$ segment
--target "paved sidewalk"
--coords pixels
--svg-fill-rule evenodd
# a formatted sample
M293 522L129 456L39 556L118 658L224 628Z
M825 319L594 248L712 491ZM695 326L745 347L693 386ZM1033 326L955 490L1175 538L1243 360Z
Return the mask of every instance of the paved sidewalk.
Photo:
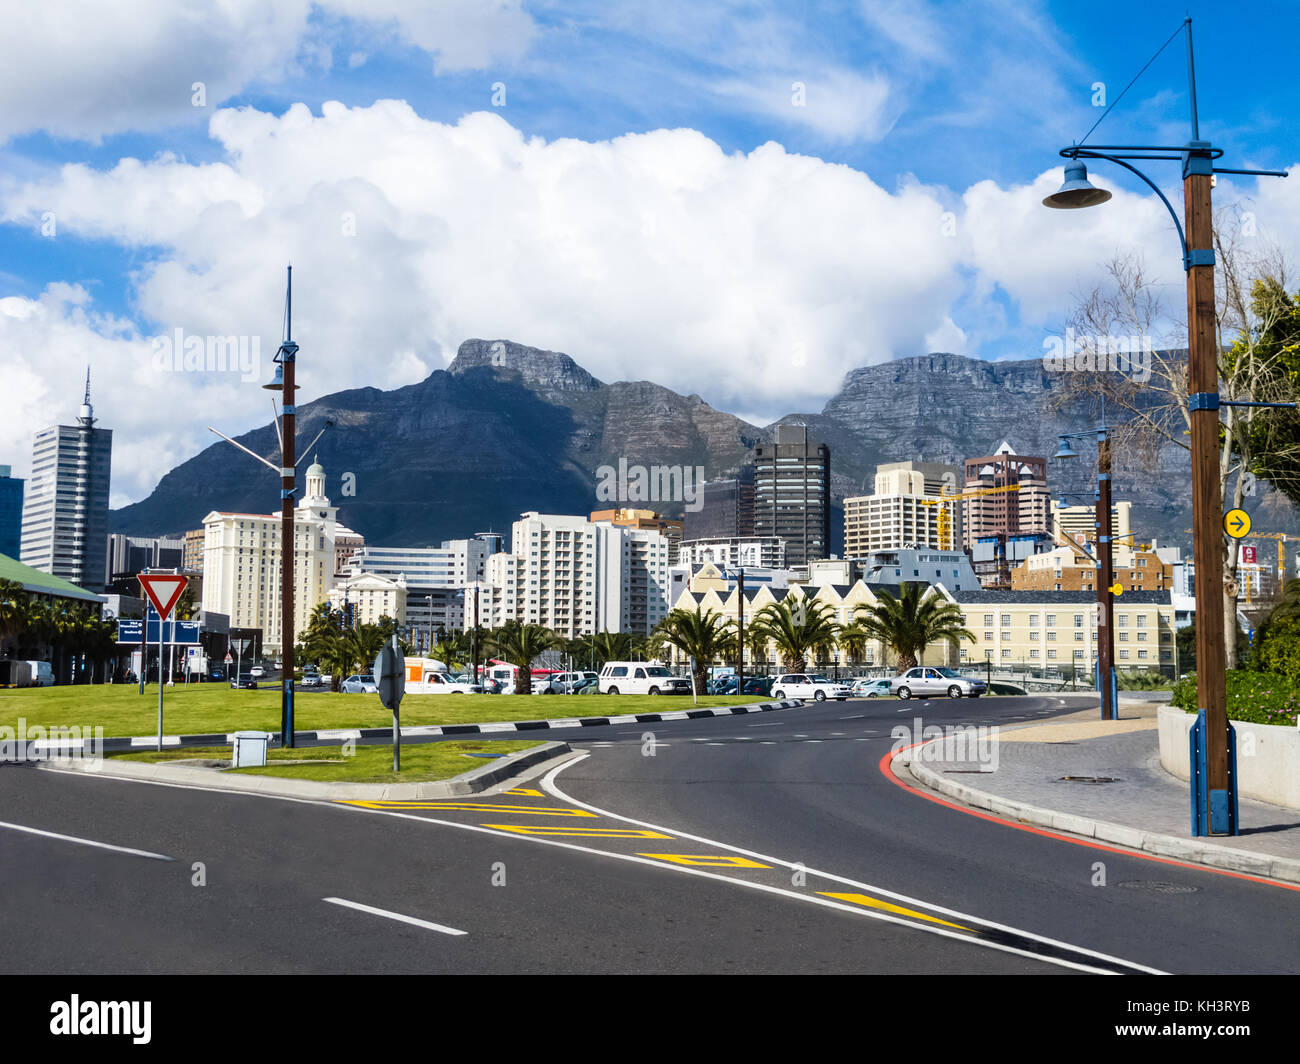
M1096 708L1039 724L1000 730L995 763L985 750L981 754L996 771L980 771L975 761L959 749L915 751L906 770L918 784L998 815L1158 854L1300 883L1300 811L1243 798L1239 800L1240 836L1195 838L1190 835L1189 784L1170 775L1160 766L1156 725L1157 704L1121 703L1119 721L1102 721Z

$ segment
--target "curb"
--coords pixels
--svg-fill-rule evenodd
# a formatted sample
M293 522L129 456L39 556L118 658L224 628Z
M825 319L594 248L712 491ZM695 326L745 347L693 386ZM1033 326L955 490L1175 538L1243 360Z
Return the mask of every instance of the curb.
M72 760L39 762L37 767L44 770L79 773L114 778L158 782L253 794L328 800L362 799L379 800L403 800L447 798L480 793L519 774L524 770L572 751L566 742L548 742L534 749L521 751L447 780L399 784L333 783L225 773L214 769L160 764Z
M403 737L468 735L517 731L549 730L559 728L590 727L632 723L645 723L775 711L802 707L803 699L787 700L666 712L485 723L411 726L399 729ZM27 745L28 756L63 751L87 754L156 748L159 740L152 736L104 738L98 750L92 749L92 739L17 739ZM294 741L322 741L391 737L393 731L390 727L294 731ZM212 733L199 735L163 736L162 747L233 745L235 733ZM272 743L279 742L279 731L270 733Z
M1048 809L1006 799L946 778L921 764L914 756L914 748L895 753L890 763L890 771L897 775L897 765L905 765L916 783L973 807L1004 817L1060 832L1065 832L1165 857L1171 857L1229 871L1245 873L1291 883L1300 883L1300 860L1234 849L1207 842L1185 839Z

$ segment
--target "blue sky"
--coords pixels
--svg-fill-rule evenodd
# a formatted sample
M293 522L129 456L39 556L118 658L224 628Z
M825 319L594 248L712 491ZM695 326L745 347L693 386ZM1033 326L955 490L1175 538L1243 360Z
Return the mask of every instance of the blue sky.
M375 302L406 281L425 296L377 310L403 319L375 340L388 349L382 386L408 382L443 364L468 334L562 347L602 378L643 374L757 421L821 405L852 365L941 347L984 358L1035 357L1110 255L1130 242L1165 267L1171 297L1181 281L1172 232L1147 190L1112 170L1093 168L1096 183L1131 192L1099 223L1027 214L1060 147L1081 136L1098 117L1096 82L1110 103L1188 12L1194 17L1202 134L1226 150L1226 165L1284 168L1297 163L1296 4L1168 3L586 2L351 0L212 3L187 0L184 22L142 6L131 33L74 4L42 8L45 24L0 46L0 92L6 96L0 155L0 297L23 328L5 338L34 386L33 417L47 418L63 400L58 386L78 357L77 329L109 364L179 324L243 333L252 326L205 319L195 306L246 306L243 255L275 271L295 252L309 271L319 213L360 201L365 219L383 218L382 238L329 265L343 293L383 255L399 274L372 293L357 284L356 300ZM1185 45L1180 35L1091 136L1092 143L1181 142L1188 137ZM478 209L493 215L493 242L540 264L557 245L573 285L554 264L493 278L512 298L492 301L456 287L475 238L465 219ZM598 245L603 227L582 216L584 195L550 199L559 180L583 189L592 215L642 213L632 230L660 249L633 248L636 273L604 279L621 250ZM1260 225L1285 248L1296 247L1300 190L1260 190ZM180 448L196 442L191 423L226 384L203 382L182 394L167 438ZM635 285L666 294L664 314L681 326L674 336L619 315ZM783 353L744 390L725 384L736 362L759 357L780 310ZM365 382L351 354L336 350L316 394ZM908 236L946 210L956 219L961 248ZM464 188L514 168L528 176L479 205ZM159 439L142 437L140 478L123 489L136 498L165 467L143 459ZM347 333L309 293L304 326ZM879 277L898 288L877 305L847 307ZM1254 181L1222 182L1220 195L1256 206ZM223 206L252 227L190 222ZM699 306L675 288L728 284ZM395 136L412 147L402 163L365 165L392 151ZM721 218L730 188L752 211ZM405 101L409 117L374 109L379 100ZM419 165L439 174L421 204ZM782 189L806 202L783 219ZM40 230L46 209L59 221L57 240ZM304 104L316 122L290 121L289 108ZM1176 194L1175 166L1152 170ZM190 84L205 83L204 107L192 107ZM682 279L683 263L703 262L699 279ZM40 345L66 345L60 357L38 358ZM326 101L342 103L346 115L323 119ZM278 292L258 306L265 322ZM360 314L355 334L374 336ZM141 160L140 180L122 159ZM682 202L707 184L701 203Z

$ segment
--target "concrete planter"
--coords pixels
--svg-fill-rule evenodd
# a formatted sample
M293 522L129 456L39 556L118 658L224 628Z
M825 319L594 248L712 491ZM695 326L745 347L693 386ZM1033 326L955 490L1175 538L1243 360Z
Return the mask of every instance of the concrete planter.
M1265 725L1232 720L1237 737L1239 785L1239 795L1294 809L1300 809L1300 729L1287 726ZM1158 729L1161 766L1167 771L1183 780L1190 780L1188 735L1197 717L1173 706L1158 710Z

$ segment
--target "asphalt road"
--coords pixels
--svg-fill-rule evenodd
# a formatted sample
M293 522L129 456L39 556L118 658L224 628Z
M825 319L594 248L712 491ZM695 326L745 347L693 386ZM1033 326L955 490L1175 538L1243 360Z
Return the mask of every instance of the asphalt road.
M1047 697L948 701L853 700L771 713L544 733L570 741L580 756L509 793L455 803L320 803L189 789L0 765L0 926L5 944L0 969L10 972L697 972L1068 973L1073 971L1294 972L1300 969L1300 897L1297 892L1072 844L973 816L908 792L881 773L895 726L1014 723L1079 707ZM1097 862L1104 863L1106 886L1094 886Z

